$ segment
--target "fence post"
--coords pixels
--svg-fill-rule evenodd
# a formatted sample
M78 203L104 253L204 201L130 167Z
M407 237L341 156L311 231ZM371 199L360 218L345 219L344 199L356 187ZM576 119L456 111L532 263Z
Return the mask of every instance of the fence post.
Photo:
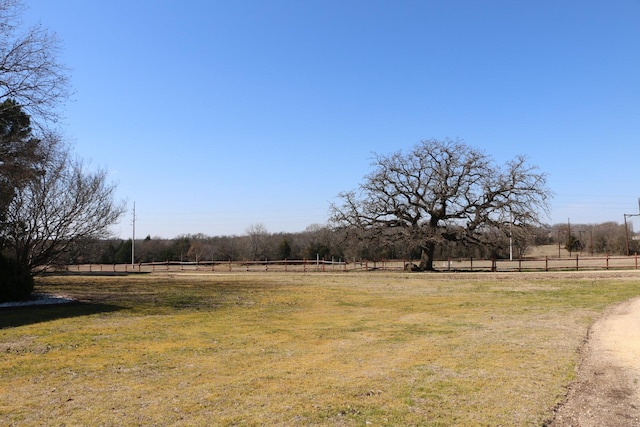
M609 255L607 255L606 258L606 268L608 271L609 267Z
M579 271L579 256L580 255L576 254L576 271Z
M496 272L497 268L497 264L496 259L492 259L491 270L492 272Z
M518 271L521 272L522 270L522 265L521 267L522 262L522 258L520 257L519 256L518 263Z
M232 268L231 259L229 259L228 264L229 271L232 271Z

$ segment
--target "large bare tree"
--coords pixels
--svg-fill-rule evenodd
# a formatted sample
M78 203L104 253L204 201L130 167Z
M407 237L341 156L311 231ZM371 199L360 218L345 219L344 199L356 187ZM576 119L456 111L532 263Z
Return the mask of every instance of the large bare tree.
M60 107L69 96L69 81L68 70L58 59L60 45L54 33L50 32L38 24L23 31L20 20L24 7L20 0L0 0L0 102L10 99L15 101L15 105L31 116L40 128L46 121L54 121L60 118ZM3 104L3 108L10 108L9 104Z
M267 255L267 240L269 233L265 225L261 223L257 223L249 226L246 230L248 241L248 246L247 248L249 256L252 260L263 260Z
M20 0L0 0L0 229L2 225L2 218L17 186L33 175L34 154L41 135L45 133L49 123L58 119L61 115L59 107L64 103L69 95L69 81L67 70L58 60L59 44L54 34L50 33L39 25L23 30L20 19L25 7Z
M540 214L548 209L547 202L551 195L546 186L546 176L528 163L524 157L518 157L502 166L495 165L491 157L459 140L446 139L442 141L432 139L420 142L408 152L398 152L388 155L376 155L373 164L374 169L356 191L343 192L339 196L342 202L331 206L333 223L365 239L381 241L385 239L403 240L408 245L421 248L422 256L419 268L423 270L432 270L435 247L446 240L463 243L488 244L487 238L497 231L512 233L514 229L540 223Z
M59 136L48 130L49 124L60 118L60 108L69 95L69 80L66 69L58 60L59 45L55 35L38 25L22 31L20 18L25 7L20 0L0 0L0 186L0 292L0 299L27 298L33 289L33 274L36 269L56 261L62 253L84 241L108 234L108 227L116 221L124 211L124 206L113 201L115 188L107 182L105 171L88 172L81 162L73 159Z
M40 171L36 176L17 188L6 212L6 226L0 240L4 250L12 260L18 285L28 296L30 292L29 285L33 273L42 267L55 263L59 256L69 249L83 242L108 236L110 226L115 223L125 211L124 203L114 201L115 187L108 182L106 172L99 170L95 172L88 171L80 161L74 159L67 148L56 135L47 135L39 143L39 161L34 166Z

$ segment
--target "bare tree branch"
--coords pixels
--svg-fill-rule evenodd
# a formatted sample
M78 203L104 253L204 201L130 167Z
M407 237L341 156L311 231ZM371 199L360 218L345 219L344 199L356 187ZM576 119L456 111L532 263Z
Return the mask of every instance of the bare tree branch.
M22 33L17 32L20 25L19 18L23 10L22 2L16 0L0 0L0 102L10 99L15 100L17 105L30 115L39 128L46 122L54 122L61 118L60 107L70 96L68 69L59 62L60 45L55 34L49 32L40 25L36 25Z
M26 270L31 271L52 263L71 246L80 241L108 236L110 226L115 223L125 210L124 204L114 202L115 187L107 183L106 171L87 172L81 162L72 160L68 151L57 139L50 135L41 145L41 154L43 159L39 166L43 173L17 190L7 212L7 221L10 227L5 238L6 245L13 250L17 264Z
M434 246L445 241L485 243L490 230L509 232L515 226L523 227L540 223L540 212L546 212L551 193L546 187L546 175L537 172L537 167L528 165L524 157L518 157L501 167L495 165L490 157L458 140L424 140L407 153L397 152L390 155L376 155L373 165L374 171L365 177L358 190L339 194L342 205L332 205L332 220L337 226L356 231L361 238L378 239L402 239L409 244L417 245L424 250L423 269L432 269ZM397 233L387 233L384 229L398 229Z

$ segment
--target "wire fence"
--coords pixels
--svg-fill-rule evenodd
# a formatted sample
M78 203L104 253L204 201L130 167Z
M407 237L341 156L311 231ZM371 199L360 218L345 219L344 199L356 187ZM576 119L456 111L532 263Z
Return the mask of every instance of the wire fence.
M395 271L405 271L416 270L419 262L415 260L382 260L340 261L316 259L312 260L215 261L188 262L172 261L130 264L78 264L65 266L63 270L71 272L100 273L141 273L164 272L316 272ZM433 266L436 271L447 272L519 272L552 271L609 270L638 270L639 256L614 256L584 257L576 255L571 257L552 258L554 257L527 258L512 260L496 260L461 258L434 261Z

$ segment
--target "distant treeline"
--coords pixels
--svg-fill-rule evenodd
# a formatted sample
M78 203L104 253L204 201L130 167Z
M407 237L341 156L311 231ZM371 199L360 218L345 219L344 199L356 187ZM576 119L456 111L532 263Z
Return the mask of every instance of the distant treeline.
M337 231L323 226L314 225L299 233L270 233L261 225L250 226L245 235L237 236L208 236L203 234L183 235L168 239L148 236L135 242L135 263L173 261L193 262L202 261L224 261L302 259L349 260L420 259L420 248L386 239L384 243L379 243L357 239L344 230ZM632 230L625 230L625 226L614 222L597 224L561 224L530 229L527 234L512 238L503 235L494 237L492 245L477 246L444 242L437 247L436 259L472 258L481 259L508 259L511 251L515 258L525 257L528 249L534 246L554 244L567 250L591 254L625 255L638 253L638 243ZM81 243L75 247L63 261L70 264L83 263L118 264L132 262L132 240L113 239Z

